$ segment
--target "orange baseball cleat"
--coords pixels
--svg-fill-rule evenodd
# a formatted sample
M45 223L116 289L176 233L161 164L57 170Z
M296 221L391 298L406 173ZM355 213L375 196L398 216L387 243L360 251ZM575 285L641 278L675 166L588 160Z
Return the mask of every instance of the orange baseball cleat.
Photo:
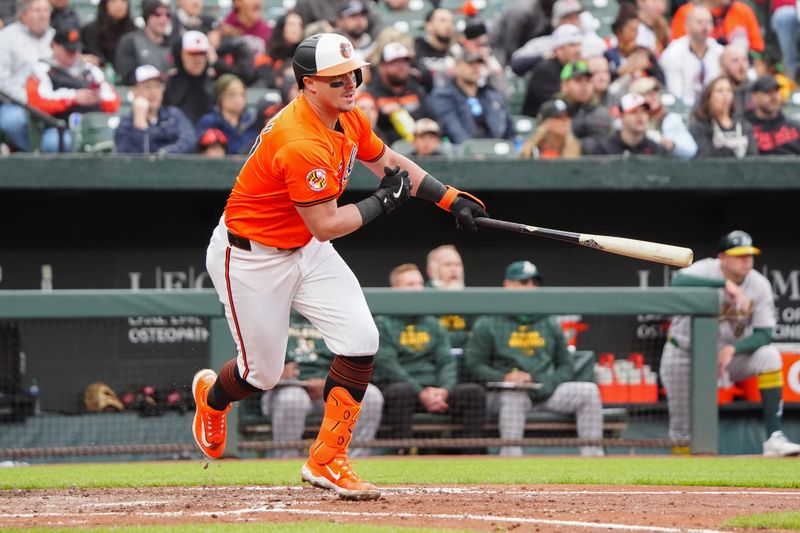
M317 487L335 491L344 500L377 500L380 496L380 490L371 483L362 480L355 472L347 457L347 447L352 437L352 432L361 409L361 405L355 401L347 390L341 387L334 387L330 392L326 401L325 412L318 437L310 448L310 458L301 470L302 480Z
M193 436L199 448L208 458L217 459L223 455L225 448L227 431L226 420L226 415L231 408L231 404L223 411L216 410L208 406L207 401L208 392L215 382L217 377L216 373L210 369L202 369L195 374L192 387L196 410L193 422Z

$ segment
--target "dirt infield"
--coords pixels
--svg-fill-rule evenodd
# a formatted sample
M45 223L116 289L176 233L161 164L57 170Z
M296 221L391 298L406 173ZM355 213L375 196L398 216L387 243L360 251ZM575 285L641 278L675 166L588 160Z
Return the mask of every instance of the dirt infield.
M471 529L479 531L504 531L529 532L613 530L640 531L719 531L723 522L731 517L762 512L797 510L800 506L800 490L626 486L461 485L457 486L386 486L380 500L372 502L344 502L327 492L309 487L187 487L111 489L21 490L0 491L0 527L148 525L212 522L292 522L311 520L353 523Z

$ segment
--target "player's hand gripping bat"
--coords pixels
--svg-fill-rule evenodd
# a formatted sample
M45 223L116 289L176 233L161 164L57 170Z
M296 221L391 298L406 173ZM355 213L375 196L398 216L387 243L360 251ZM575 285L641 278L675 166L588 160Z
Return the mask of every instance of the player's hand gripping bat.
M688 248L659 243L619 237L578 233L532 226L484 217L475 219L478 226L497 229L544 237L577 244L602 251L674 266L685 267L691 264L693 260L693 251Z

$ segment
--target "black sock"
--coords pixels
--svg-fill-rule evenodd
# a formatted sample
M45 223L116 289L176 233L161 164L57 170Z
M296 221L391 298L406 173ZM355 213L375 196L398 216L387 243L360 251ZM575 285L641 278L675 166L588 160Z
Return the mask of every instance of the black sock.
M245 399L255 392L261 390L251 385L240 376L236 359L231 359L221 368L217 379L208 394L207 403L211 408L220 411L226 409L229 404L237 401Z
M337 387L341 387L347 390L356 402L360 403L363 399L368 384L371 377L373 366L374 356L346 357L336 355L331 365L325 385L323 397L326 401L332 388Z

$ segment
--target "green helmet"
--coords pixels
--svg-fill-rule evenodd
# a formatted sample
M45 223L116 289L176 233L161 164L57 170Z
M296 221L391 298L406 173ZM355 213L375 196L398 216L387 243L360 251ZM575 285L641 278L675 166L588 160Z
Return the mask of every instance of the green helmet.
M740 230L735 230L721 237L719 248L719 252L732 256L757 255L761 253L760 249L754 246L752 238L748 233Z
M505 277L506 280L521 281L531 279L541 282L542 279L538 269L531 261L518 261L513 263L512 263L506 268Z

